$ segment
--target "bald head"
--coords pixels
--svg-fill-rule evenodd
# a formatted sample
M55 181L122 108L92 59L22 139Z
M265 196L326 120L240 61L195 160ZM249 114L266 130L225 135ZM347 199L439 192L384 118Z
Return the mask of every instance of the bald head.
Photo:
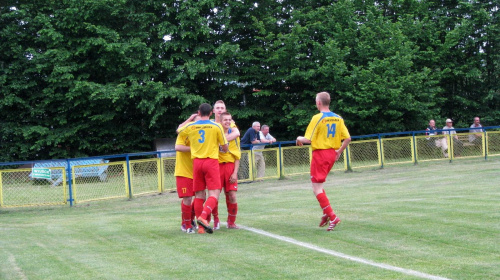
M320 103L323 106L329 106L330 104L330 94L327 92L319 92L316 97L316 101Z

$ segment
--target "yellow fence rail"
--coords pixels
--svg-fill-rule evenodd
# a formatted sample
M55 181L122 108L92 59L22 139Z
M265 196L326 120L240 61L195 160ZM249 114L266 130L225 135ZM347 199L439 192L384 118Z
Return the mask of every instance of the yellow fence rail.
M162 157L158 152L141 154L147 158L130 160L128 154L125 161L93 160L96 164L78 164L78 159L64 160L58 162L68 162L68 166L52 166L48 164L52 177L42 179L34 177L34 170L20 164L11 164L13 168L0 170L0 207L23 207L49 205L70 205L96 200L119 198L130 198L141 195L155 193L172 192L176 190L174 173L175 165L175 157ZM447 162L472 158L486 158L500 155L500 131L486 131L480 141L472 143L468 141L470 133L459 133L451 135L415 135L400 137L372 137L373 139L354 139L335 164L332 171L345 171L364 168L382 168L386 165L405 164L415 164L428 161ZM270 148L256 150L250 149L242 151L238 176L239 182L244 183L264 179L275 179L309 173L312 152L309 146L284 146L295 142L280 142ZM36 162L28 162L34 166Z

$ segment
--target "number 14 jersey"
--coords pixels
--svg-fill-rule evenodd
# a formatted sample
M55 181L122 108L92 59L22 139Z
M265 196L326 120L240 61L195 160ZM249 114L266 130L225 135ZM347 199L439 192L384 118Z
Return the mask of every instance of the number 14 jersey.
M304 137L311 140L311 144L312 150L321 149L339 149L343 140L350 137L347 127L345 126L343 118L336 114L332 112L321 112L313 116L308 126Z

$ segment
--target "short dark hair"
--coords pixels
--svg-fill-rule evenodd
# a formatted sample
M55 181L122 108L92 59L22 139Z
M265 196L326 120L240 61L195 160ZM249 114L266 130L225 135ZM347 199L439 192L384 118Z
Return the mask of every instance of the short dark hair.
M223 117L227 115L231 116L231 113L230 113L226 111L226 112L221 113L220 117L222 121L222 119Z
M199 110L200 114L202 117L206 116L210 116L210 114L212 111L212 107L211 105L207 103L204 103L199 106Z

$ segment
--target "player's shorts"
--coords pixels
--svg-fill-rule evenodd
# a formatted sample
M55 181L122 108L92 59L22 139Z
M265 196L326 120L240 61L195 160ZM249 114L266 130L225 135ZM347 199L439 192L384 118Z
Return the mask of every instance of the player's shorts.
M176 183L178 196L179 198L188 197L194 196L193 185L193 179L181 176L176 176Z
M221 189L219 166L218 159L214 159L208 158L203 159L195 158L193 161L193 187L195 192L202 191L206 189L211 190Z
M333 149L317 149L312 152L312 158L310 170L311 178L312 183L321 183L325 182L327 176L334 164L336 159L336 151Z
M237 182L231 184L229 180L234 171L235 164L232 162L227 162L225 163L219 163L220 175L221 184L222 188L226 193L230 191L237 191Z

